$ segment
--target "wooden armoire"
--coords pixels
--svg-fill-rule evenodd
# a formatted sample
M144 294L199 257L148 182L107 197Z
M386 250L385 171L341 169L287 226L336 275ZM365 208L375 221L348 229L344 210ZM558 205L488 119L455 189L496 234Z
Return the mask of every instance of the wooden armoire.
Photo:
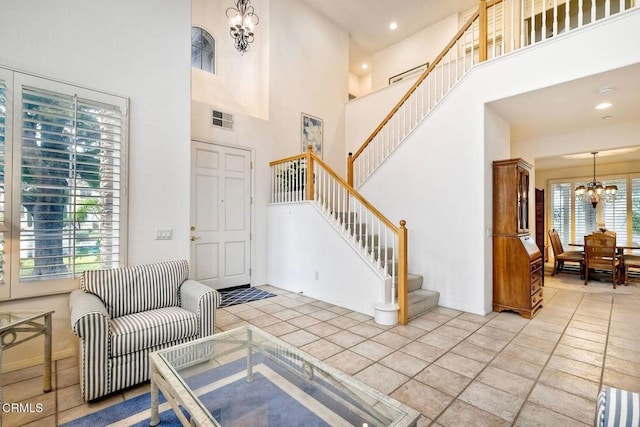
M531 165L521 159L493 161L493 310L499 312L506 310L514 311L526 318L532 318L543 306L543 291L542 284L543 266L542 255L534 240L529 233L529 194L530 186L529 177Z

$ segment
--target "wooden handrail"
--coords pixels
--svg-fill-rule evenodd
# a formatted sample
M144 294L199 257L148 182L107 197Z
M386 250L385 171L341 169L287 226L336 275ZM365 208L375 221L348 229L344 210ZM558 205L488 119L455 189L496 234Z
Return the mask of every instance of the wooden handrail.
M383 120L351 158L353 162L366 148L380 131L389 121L402 106L411 95L415 91L431 72L445 56L449 51L472 25L475 20L479 15L479 11L477 10L460 29L447 45L417 80Z
M325 163L313 152L311 156L315 162L317 162L337 181L356 199L371 212L397 235L399 231L399 227L395 225L388 219L360 194Z
M278 160L270 162L269 164L272 168L272 166L292 161L294 160L303 159L307 158L307 154L306 152L301 154L292 156Z

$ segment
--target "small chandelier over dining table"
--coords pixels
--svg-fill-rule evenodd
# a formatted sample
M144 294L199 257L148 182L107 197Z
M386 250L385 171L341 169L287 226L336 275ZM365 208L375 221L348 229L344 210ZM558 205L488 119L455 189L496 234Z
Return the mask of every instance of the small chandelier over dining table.
M226 15L230 20L230 35L234 40L236 49L242 53L248 52L250 43L253 43L254 39L254 28L259 22L259 18L255 13L254 8L251 4L250 0L235 0L235 7L229 7L226 11Z
M599 201L607 202L615 200L615 197L618 189L616 185L611 185L603 186L601 182L597 181L596 176L596 156L599 152L592 152L593 158L593 180L585 185L580 185L575 188L575 193L577 200L584 201L589 201L595 209Z

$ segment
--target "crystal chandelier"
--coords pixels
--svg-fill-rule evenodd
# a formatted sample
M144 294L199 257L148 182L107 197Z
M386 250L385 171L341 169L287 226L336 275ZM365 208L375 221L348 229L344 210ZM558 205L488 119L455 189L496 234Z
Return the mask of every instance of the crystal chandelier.
M250 0L235 0L235 7L229 7L226 11L226 15L230 20L230 35L234 40L236 48L239 52L243 53L249 51L249 46L254 40L254 28L259 22L259 18L255 13L254 8L251 4Z
M615 200L615 197L618 189L616 185L611 185L603 186L602 183L596 180L596 156L599 152L592 152L593 158L593 180L586 185L580 185L575 188L575 194L578 201L589 201L595 209L599 201L607 202Z

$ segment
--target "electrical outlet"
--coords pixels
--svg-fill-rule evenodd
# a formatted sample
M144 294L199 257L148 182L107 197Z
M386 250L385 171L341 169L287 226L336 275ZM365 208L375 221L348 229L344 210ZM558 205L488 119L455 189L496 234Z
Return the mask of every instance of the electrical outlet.
M172 240L173 229L157 229L156 232L155 239L158 240Z
M315 273L315 280L319 280L319 273L317 270Z

